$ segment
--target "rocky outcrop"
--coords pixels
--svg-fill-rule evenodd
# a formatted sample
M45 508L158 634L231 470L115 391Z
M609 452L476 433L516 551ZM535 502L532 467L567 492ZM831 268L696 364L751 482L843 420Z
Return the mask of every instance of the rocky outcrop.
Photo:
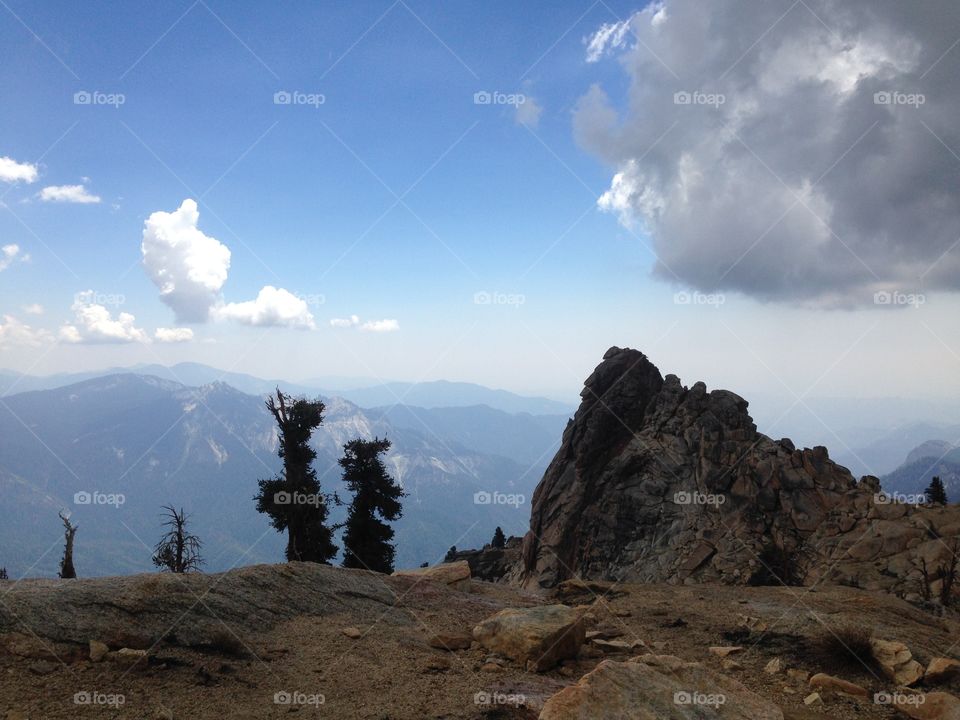
M468 550L458 551L449 556L451 561L467 561L472 577L489 582L496 582L505 578L512 568L516 567L519 560L522 544L522 538L511 537L506 540L505 547L499 548L488 545L479 550Z
M523 667L539 672L552 668L562 660L575 657L585 639L585 622L578 611L563 605L550 605L528 608L507 608L477 625L473 631L473 637L485 648L516 661Z
M419 581L428 581L443 584L455 589L463 589L469 586L471 571L469 564L464 560L454 561L424 568L396 570L392 576L409 578Z
M758 432L744 399L728 390L708 390L702 381L686 388L675 375L664 376L641 352L613 347L585 383L581 405L563 434L562 444L533 496L530 530L524 538L521 561L510 577L528 586L554 586L568 578L680 583L708 581L743 584L771 572L787 582L838 582L910 596L917 593L921 557L932 567L950 552L949 539L960 535L960 511L956 508L924 509L893 503L879 493L878 479L868 476L857 482L847 469L831 461L825 448L797 449L789 439L774 440Z

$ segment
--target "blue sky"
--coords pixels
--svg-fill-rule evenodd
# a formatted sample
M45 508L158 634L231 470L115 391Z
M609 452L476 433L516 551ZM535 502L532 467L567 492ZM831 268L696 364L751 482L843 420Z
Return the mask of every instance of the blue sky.
M587 63L586 43L604 25L641 21L642 3L483 3L391 2L266 4L249 2L79 3L7 1L0 11L0 88L0 156L37 168L37 180L1 183L0 246L17 245L19 254L0 276L0 314L29 325L37 342L0 342L0 366L40 373L159 361L197 360L227 369L294 378L322 375L461 380L570 398L610 344L639 347L663 369L742 392L816 389L833 394L929 393L929 384L910 377L919 367L956 395L956 304L951 293L937 295L916 311L811 308L804 298L753 295L742 287L724 288L722 307L677 304L676 293L697 290L690 276L654 278L650 270L671 239L653 244L645 226L632 226L597 205L625 158L583 139L577 110L596 84L621 111L621 123L642 122L630 114L637 78L630 54ZM199 324L177 319L142 264L144 222L155 212L174 213L187 198L198 202L198 231L230 248L229 276L219 291L223 305L251 302L265 285L283 289L306 303L314 329L214 318ZM104 304L112 317L129 312L149 342L94 342L77 323L76 294L88 290L123 304ZM100 202L44 202L42 188L77 185ZM475 105L475 92L524 94L530 114L519 114L513 105ZM75 105L74 94L82 91L123 95L123 105ZM320 105L276 105L277 91L324 95ZM153 340L155 328L189 328L193 339L174 345ZM78 342L64 342L63 325L79 327ZM388 332L363 331L364 323L385 321ZM476 293L491 293L492 304L477 304ZM356 315L354 327L330 326Z

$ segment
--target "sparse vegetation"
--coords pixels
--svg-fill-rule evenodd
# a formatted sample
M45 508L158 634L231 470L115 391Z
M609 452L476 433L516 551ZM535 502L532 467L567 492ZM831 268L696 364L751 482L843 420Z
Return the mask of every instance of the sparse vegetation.
M319 400L311 401L304 398L294 398L278 390L265 404L276 421L280 443L278 454L283 461L283 469L279 477L259 480L259 492L255 498L258 511L268 515L276 531L289 533L285 556L288 561L307 561L328 564L336 554L332 529L327 525L328 501L338 502L336 498L322 493L313 464L317 454L310 445L310 438L314 430L322 424L325 405Z
M944 607L949 607L954 604L957 594L955 588L960 560L957 555L960 551L960 543L955 539L949 547L950 553L946 559L940 562L932 572L929 568L925 558L920 558L920 571L919 592L924 601L930 602L935 599Z
M0 580L5 580L9 579L8 573L6 568L4 567L0 567Z
M178 512L172 505L164 506L167 519L163 526L169 529L158 543L152 561L156 567L175 573L183 573L200 570L200 566L205 563L200 554L201 542L197 536L190 533L187 529L188 518L182 508Z
M824 628L821 633L812 637L807 644L808 661L814 663L827 671L839 674L846 673L877 673L877 665L871 643L871 632L861 627L849 625L836 628Z
M343 480L353 494L343 536L344 552L343 567L363 568L386 573L392 572L394 568L395 549L392 543L394 532L387 522L398 520L403 513L400 499L405 496L403 490L388 473L380 457L390 449L390 440L375 438L369 442L358 438L344 445L344 456L338 461L343 469Z
M800 548L789 549L774 541L770 541L761 551L758 556L759 565L749 579L749 584L755 586L802 586L804 573L802 566L802 553Z
M59 516L63 523L64 527L65 546L60 565L59 577L63 579L74 579L77 577L73 562L74 539L78 526L71 523L69 519L69 515L60 511Z
M225 629L213 634L209 642L205 647L218 654L230 657L239 658L246 657L249 653L244 643L233 633Z

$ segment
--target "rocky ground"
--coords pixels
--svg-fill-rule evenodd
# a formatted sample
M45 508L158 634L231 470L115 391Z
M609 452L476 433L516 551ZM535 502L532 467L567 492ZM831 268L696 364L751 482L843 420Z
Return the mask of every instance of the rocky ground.
M835 635L851 646L870 639L903 643L910 651L890 655L901 680L914 686L899 698L918 698L924 690L960 694L960 679L915 680L933 658L960 656L960 623L955 616L925 611L889 595L850 588L750 588L712 585L624 585L614 589L574 583L552 597L465 578L460 569L445 569L439 578L399 577L309 565L293 564L246 568L222 575L181 577L153 575L92 580L0 582L0 718L257 718L298 717L365 718L572 718L576 717L695 718L881 718L906 716L890 705L876 702L875 693L894 693L898 685L871 661L845 657ZM929 694L925 705L902 706L916 717L956 718L958 711L936 705L947 697ZM566 631L581 634L572 658ZM545 637L547 641L526 661L522 654ZM835 679L814 681L808 679L820 672ZM507 607L516 611L488 620Z

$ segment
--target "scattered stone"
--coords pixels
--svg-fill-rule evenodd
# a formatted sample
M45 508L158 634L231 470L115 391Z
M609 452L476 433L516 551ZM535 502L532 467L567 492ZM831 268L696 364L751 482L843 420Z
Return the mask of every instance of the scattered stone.
M860 697L868 697L869 693L867 689L855 684L833 676L823 673L819 673L812 676L809 681L809 686L820 689L831 690L853 696Z
M942 692L932 692L924 694L918 694L916 702L898 704L896 709L914 720L957 720L960 716L960 699L948 693Z
M358 628L350 626L352 627L346 627L341 630L342 634L351 639L359 639L364 635Z
M606 640L610 640L621 637L625 634L622 630L614 628L606 628L604 629L591 631L587 631L585 636L588 641L596 639Z
M709 648L709 652L718 657L725 658L732 654L744 651L742 646L714 646Z
M109 651L108 647L106 644L96 640L89 640L89 659L95 663L101 662L106 656Z
M624 609L616 609L611 612L614 616L623 618L626 617L631 617L631 611Z
M394 572L393 576L413 578L417 580L425 580L444 584L455 589L465 589L469 587L471 575L469 563L465 560L423 568L398 570Z
M435 674L445 672L451 669L451 662L446 657L438 656L430 659L423 665L421 672L425 674Z
M487 649L512 659L537 672L548 670L562 660L576 657L585 639L585 626L580 614L573 609L564 605L551 605L526 608L508 608L483 621L474 628L472 636Z
M810 673L803 670L790 668L792 669L787 669L786 673L789 678L795 682L805 684L807 683L810 677Z
M495 673L499 673L504 672L505 669L501 666L495 663L486 663L481 666L481 671Z
M767 663L764 668L764 672L768 674L777 674L781 672L782 667L782 663L780 658L774 658Z
M730 658L724 658L721 663L724 670L731 671L740 671L744 669L744 666L738 662Z
M939 657L931 660L924 674L924 682L930 684L939 684L950 680L960 675L960 661L950 658Z
M634 643L618 640L611 640L595 639L591 641L594 646L608 653L616 653L620 652L627 653L635 650Z
M472 643L472 637L462 633L438 633L431 636L428 640L428 644L432 647L448 651L469 649Z
M738 615L738 622L739 626L745 628L751 632L765 632L768 628L768 624L760 618L744 615Z
M584 580L575 578L562 581L554 590L554 597L561 602L577 602L586 599L592 601L599 598L612 599L629 594L624 589L618 589L616 585L610 583Z
M807 696L803 699L804 705L808 706L816 704L822 704L823 700L820 694L815 692Z
M783 720L783 714L776 706L754 694L734 679L712 672L699 663L685 663L678 658L673 658L675 670L666 670L663 659L658 659L659 667L642 662L620 662L605 660L577 683L565 688L547 700L538 720L580 720L584 718L616 718L624 720L682 720L695 717L721 718L725 720Z
M917 682L924 674L923 666L912 658L912 653L906 645L900 642L875 639L870 639L874 657L888 679L900 686L909 686Z
M57 670L59 666L53 662L43 660L39 660L32 663L28 666L28 670L34 674L42 676L51 674Z

